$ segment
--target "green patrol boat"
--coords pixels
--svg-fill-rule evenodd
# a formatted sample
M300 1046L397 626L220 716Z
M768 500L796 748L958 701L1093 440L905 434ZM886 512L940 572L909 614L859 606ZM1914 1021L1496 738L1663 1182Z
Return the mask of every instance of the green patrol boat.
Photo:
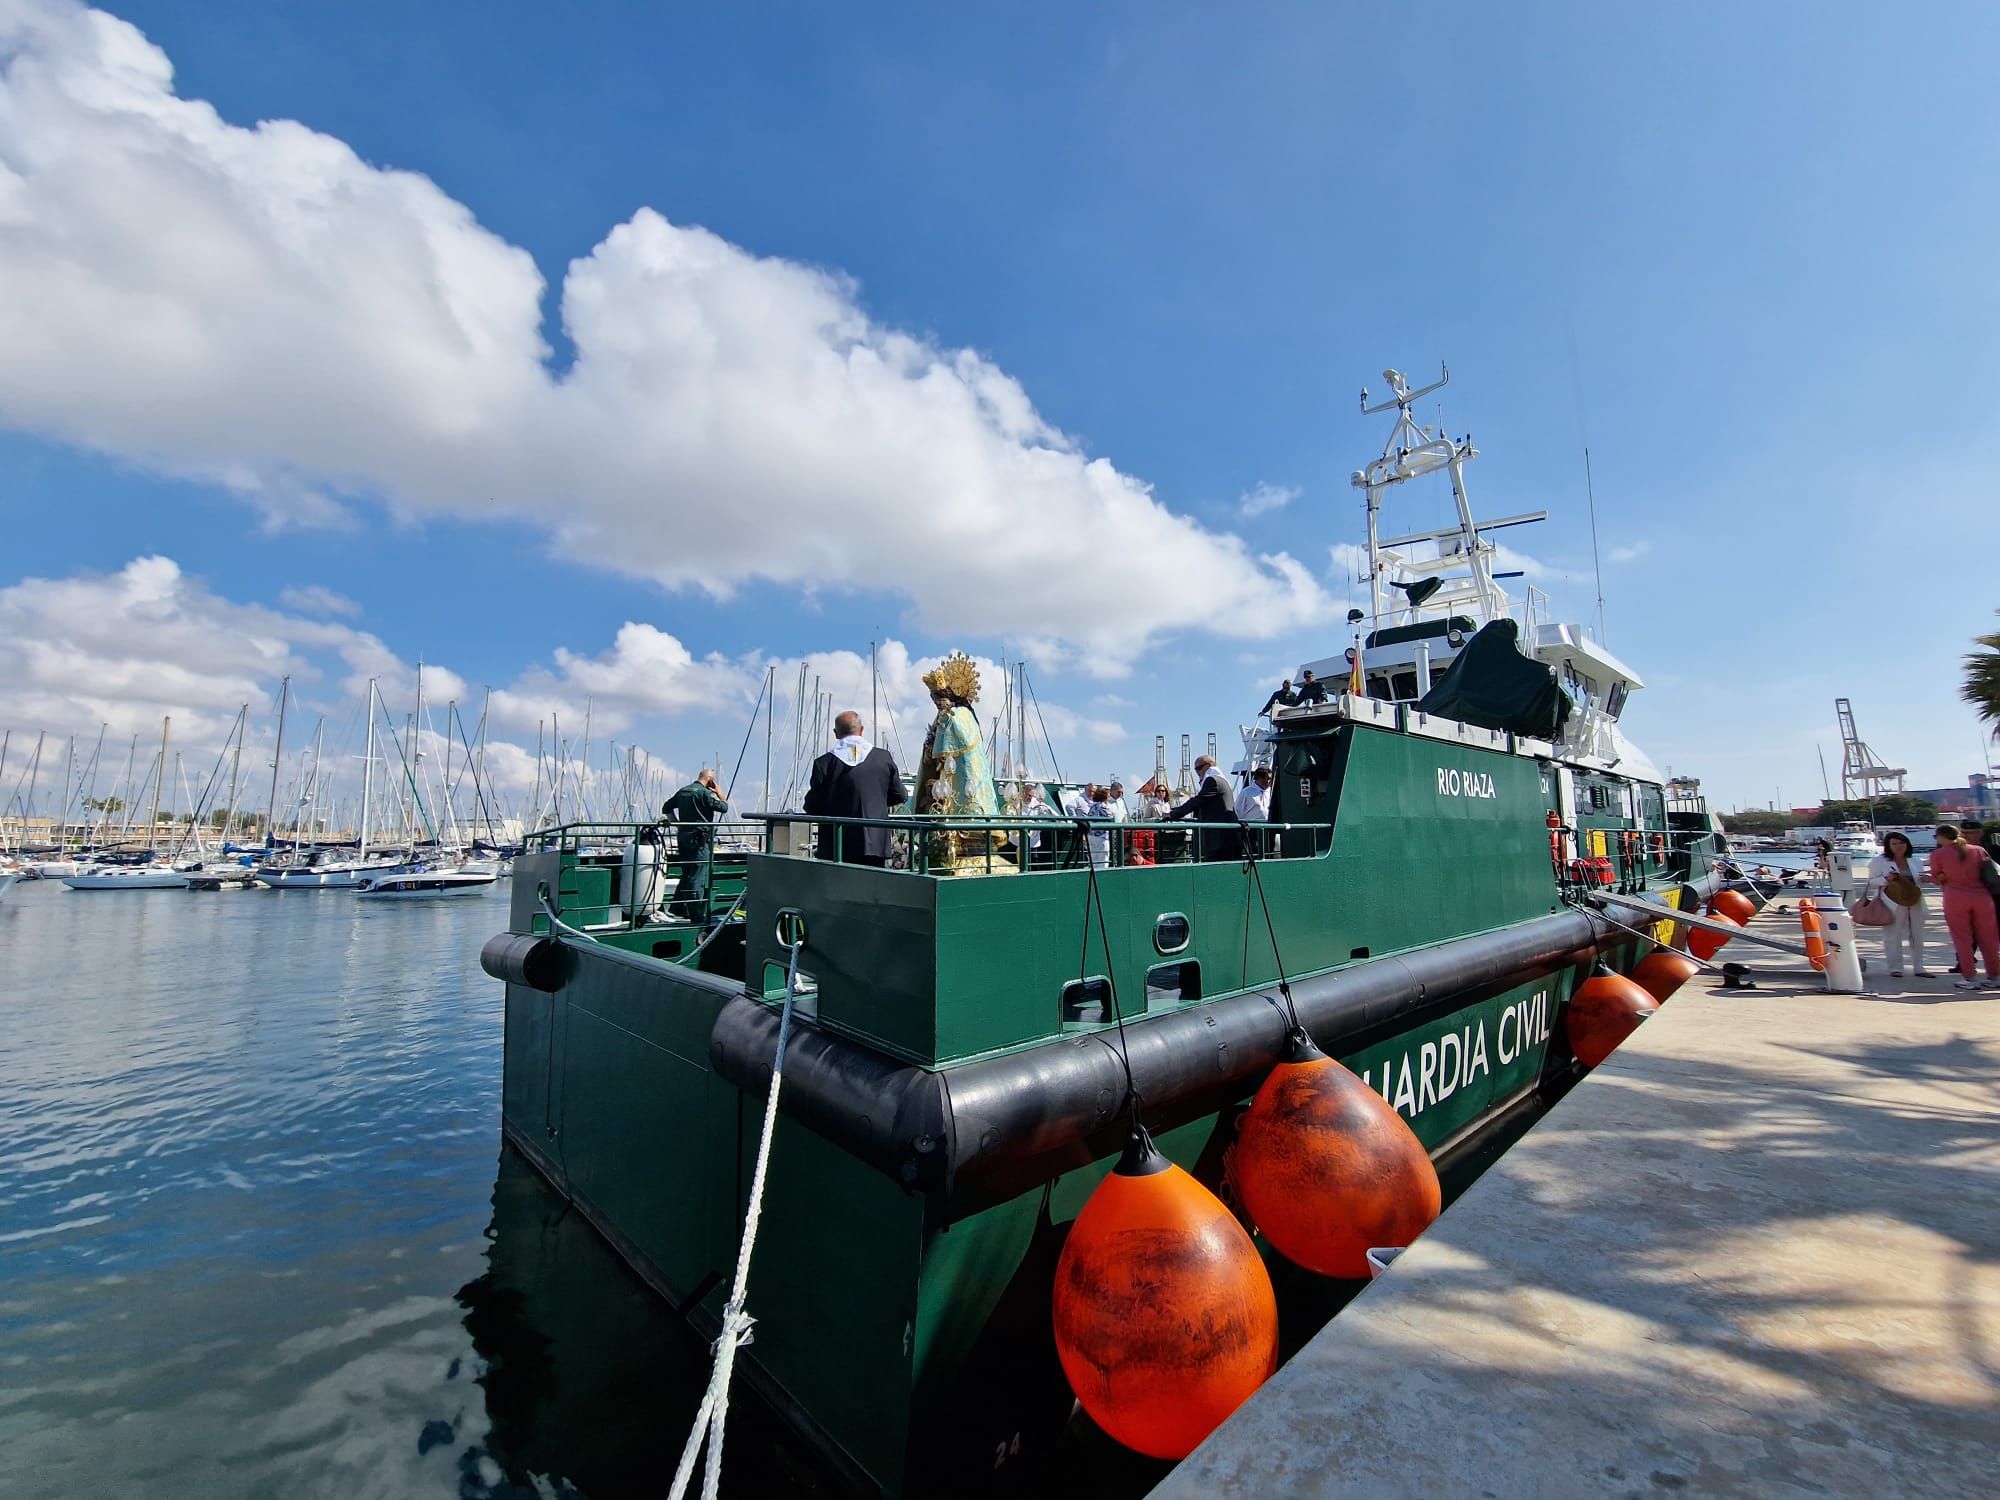
M1277 711L1269 727L1245 732L1250 758L1276 770L1269 823L1257 828L937 816L891 817L885 868L812 859L809 822L787 813L717 827L698 908L659 901L662 852L649 829L587 824L542 832L516 861L510 928L481 957L505 986L504 1134L646 1280L706 1332L717 1329L739 1250L785 998L796 994L750 1287L757 1328L738 1366L857 1489L889 1494L968 1493L1033 1464L1061 1435L1073 1412L1049 1329L1054 1267L1066 1228L1125 1145L1128 1071L1158 1147L1232 1205L1227 1159L1238 1115L1288 1044L1280 981L1312 1039L1382 1093L1442 1165L1578 1074L1563 1029L1565 1003L1599 960L1627 970L1665 933L1599 916L1584 898L1612 889L1689 911L1713 886L1722 840L1691 784L1667 784L1617 727L1635 676L1578 627L1548 623L1534 593L1515 607L1492 572L1494 548L1466 505L1461 466L1476 450L1413 421L1414 392L1389 371L1398 424L1382 457L1355 477L1366 496L1374 610L1352 648L1318 675L1356 690ZM1383 540L1377 515L1395 484L1447 471L1461 525Z

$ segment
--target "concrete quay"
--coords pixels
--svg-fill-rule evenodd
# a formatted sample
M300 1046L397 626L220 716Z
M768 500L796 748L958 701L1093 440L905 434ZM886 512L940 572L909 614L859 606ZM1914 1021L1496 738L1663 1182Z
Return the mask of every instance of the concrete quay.
M1158 1498L1367 1496L1990 1495L2000 1486L2000 994L1952 992L1948 979L1888 980L1876 942L1863 937L1873 995L1831 996L1799 959L1737 943L1722 953L1755 969L1758 989L1732 992L1705 978L1689 984L1503 1157L1412 1247L1152 1493ZM1774 934L1797 931L1790 891L1756 920Z

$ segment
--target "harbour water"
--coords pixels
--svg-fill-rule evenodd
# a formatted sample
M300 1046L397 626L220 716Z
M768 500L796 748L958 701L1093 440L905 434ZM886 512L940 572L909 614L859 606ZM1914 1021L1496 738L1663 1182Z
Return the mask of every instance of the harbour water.
M439 903L367 904L341 892L75 892L31 881L0 900L0 1489L39 1496L656 1496L664 1493L706 1374L706 1352L541 1181L500 1151L501 990L477 968L480 942L505 925L505 889ZM816 1495L822 1482L747 1392L737 1393L728 1450L732 1493Z

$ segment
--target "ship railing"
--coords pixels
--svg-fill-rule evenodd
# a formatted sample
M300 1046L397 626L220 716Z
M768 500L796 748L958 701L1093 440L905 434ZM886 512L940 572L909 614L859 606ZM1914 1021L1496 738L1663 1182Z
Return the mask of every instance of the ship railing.
M1333 830L1328 824L1254 823L1198 823L1190 821L1118 821L1061 814L1041 817L958 817L919 815L873 819L783 813L751 815L769 826L768 853L804 858L815 857L818 829L885 830L888 835L885 868L920 875L1039 873L1086 868L1135 868L1240 860L1245 839L1259 858L1277 861L1316 858L1330 851Z
M1626 895L1677 883L1687 877L1693 846L1708 835L1700 830L1653 827L1640 829L1582 828L1567 824L1550 826L1551 839L1560 834L1563 854L1559 859L1551 849L1553 872L1558 887L1565 895L1607 889Z
M529 852L558 851L582 863L619 860L633 842L658 844L669 859L673 856L679 831L707 833L713 853L722 858L766 852L769 826L758 820L731 819L708 824L605 821L582 821L534 831L524 836L524 849Z

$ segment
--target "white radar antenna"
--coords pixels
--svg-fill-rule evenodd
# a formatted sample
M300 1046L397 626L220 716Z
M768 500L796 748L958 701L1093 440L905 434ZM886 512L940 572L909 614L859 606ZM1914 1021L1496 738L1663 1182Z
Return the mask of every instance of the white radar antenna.
M1474 520L1465 489L1463 467L1479 454L1469 436L1454 441L1439 426L1425 427L1412 415L1413 404L1449 383L1448 366L1441 366L1440 380L1412 391L1400 370L1383 371L1391 392L1390 400L1371 406L1366 388L1359 395L1364 416L1394 410L1398 416L1380 457L1351 475L1351 483L1365 493L1372 626L1414 623L1421 615L1467 614L1479 625L1509 615L1509 602L1493 571L1494 545L1481 533L1547 519L1545 510L1482 523ZM1379 522L1384 498L1394 486L1441 471L1447 472L1459 520L1457 525L1383 539ZM1435 544L1437 554L1411 558L1400 549L1427 543ZM1391 575L1428 569L1427 575L1402 582ZM1402 600L1389 601L1391 588L1403 594Z

